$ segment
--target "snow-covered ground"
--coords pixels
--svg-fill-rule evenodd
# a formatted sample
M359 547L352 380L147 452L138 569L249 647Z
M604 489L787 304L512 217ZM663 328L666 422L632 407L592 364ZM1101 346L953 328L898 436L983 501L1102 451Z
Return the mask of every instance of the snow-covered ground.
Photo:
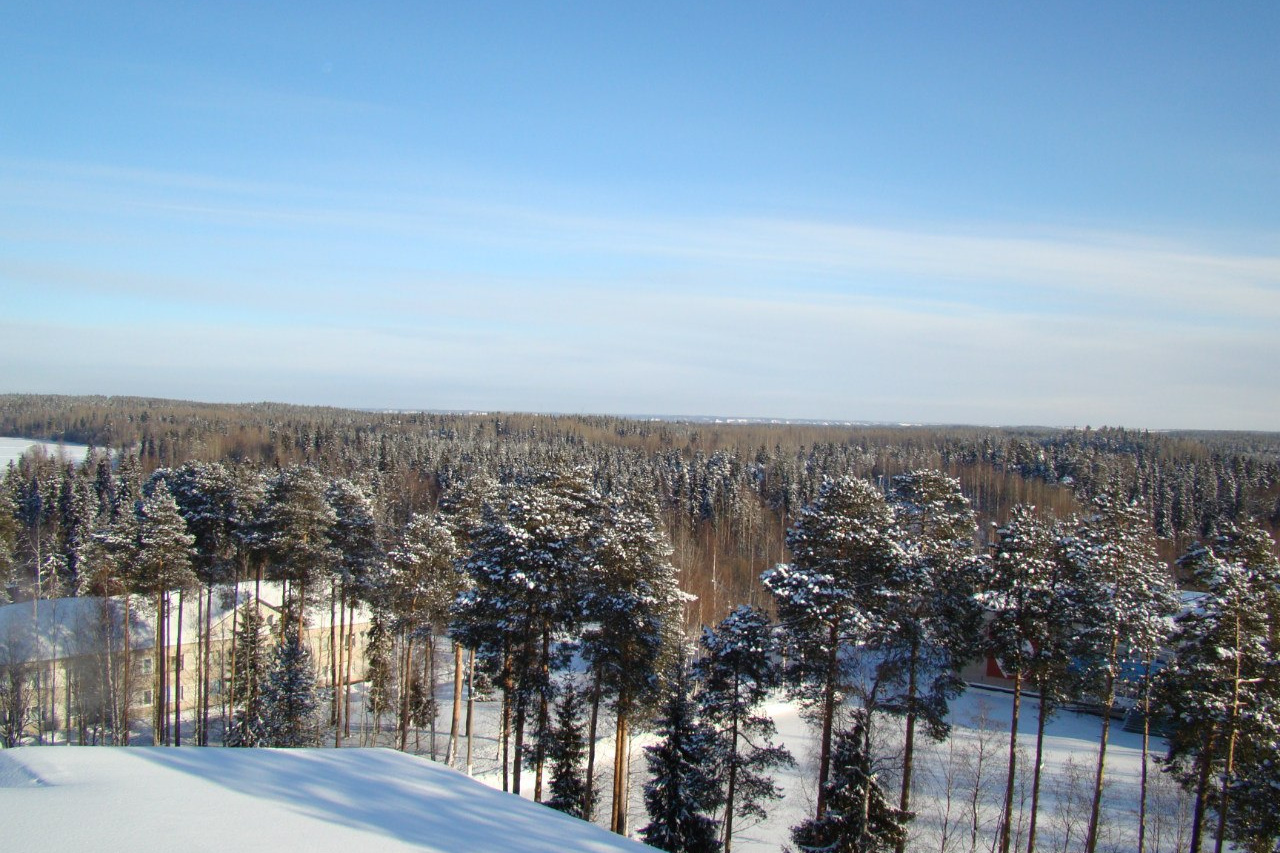
M918 739L913 808L919 815L912 827L912 850L967 853L973 841L977 850L989 850L1003 802L1012 695L972 687L951 705L952 737L940 744ZM1082 841L1083 821L1087 819L1102 722L1095 716L1061 710L1047 724L1037 848L1047 851L1077 849ZM739 853L776 853L789 843L790 828L813 814L818 737L796 706L780 697L766 709L778 725L778 741L787 746L798 763L775 773L785 797L768 808L769 818L762 823L738 822L733 849ZM1101 850L1123 851L1135 848L1142 735L1123 731L1119 720L1110 726ZM1151 766L1147 850L1177 850L1176 825L1189 819L1188 803L1169 778ZM474 778L496 788L501 786L498 701L475 703ZM1025 841L1030 802L1030 770L1035 743L1037 699L1023 696L1019 728L1020 772L1016 790L1014 837ZM633 738L629 829L633 835L647 822L641 793L646 773L643 748L653 737L641 734ZM597 745L598 782L602 785L602 818L607 820L612 741L606 736ZM447 687L439 693L442 717L437 749L440 759L445 755L450 700ZM892 749L901 739L893 720L880 720L878 739ZM887 776L882 781L896 803L898 780ZM533 796L532 772L524 772L523 796ZM1165 741L1152 737L1150 748L1153 755L1164 754ZM431 748L425 733L417 744L424 754ZM459 754L458 768L465 767L465 755ZM894 755L887 755L886 766L895 764Z
M1012 695L972 687L951 705L951 738L938 745L918 736L912 807L919 816L911 827L912 849L931 851L969 851L976 823L977 850L988 850L1002 809L1007 763ZM1042 799L1037 832L1039 850L1075 849L1081 844L1081 801L1091 793L1101 731L1100 718L1062 710L1046 726ZM790 749L798 766L778 774L786 796L772 808L767 821L735 834L734 850L743 853L775 852L789 842L789 828L813 814L818 738L794 705L780 701L768 709L777 724L780 741ZM1100 849L1129 850L1136 845L1138 788L1141 769L1141 735L1123 731L1118 720L1111 725L1108 747L1104 801L1106 824ZM1034 752L1038 700L1023 696L1019 727L1020 772L1015 797L1014 839L1025 838L1030 802L1030 773ZM1162 839L1147 838L1148 850L1174 849L1171 814L1186 805L1173 789L1169 777L1150 770L1155 791L1147 808L1163 810ZM891 748L901 741L894 720L880 720L877 739ZM882 780L891 801L897 803L898 780L887 774ZM1150 747L1153 754L1164 754L1165 741L1152 737Z
M621 853L649 848L542 806L512 797L431 761L385 749L275 750L26 747L0 752L0 801L4 814L4 849L34 853L58 851L126 850L132 853L183 851L306 851L310 853L373 851L439 851L443 853Z
M250 851L286 839L285 849L476 850L640 850L605 831L502 793L499 701L477 701L473 706L472 779L429 760L433 747L428 731L412 734L407 747L422 758L368 747L393 745L390 718L377 738L361 701L362 684L353 695L352 734L342 750L86 749L56 746L0 752L0 804L19 819L8 823L24 850L115 849L114 840L138 833L142 843L130 842L131 853L162 847L166 832L183 832L188 848L216 838L210 849L225 849L228 839ZM990 850L1003 800L1012 696L972 687L951 705L952 737L940 744L919 740L913 800L912 850L965 853ZM1038 850L1077 850L1087 818L1101 724L1097 717L1062 711L1047 726ZM776 853L789 843L790 828L813 813L817 735L795 706L780 696L767 708L797 765L775 773L786 796L770 806L767 821L738 823L733 848L740 853ZM1123 731L1116 721L1109 740L1102 851L1123 851L1135 848L1137 794L1141 763L1141 735ZM1187 797L1152 767L1147 850L1186 849L1177 827L1189 818ZM1031 759L1038 706L1035 697L1024 697L1019 725L1021 766L1015 800L1015 842L1025 839L1029 815ZM644 733L633 737L628 829L633 836L647 823L642 794L646 771L643 748L653 737ZM602 720L597 752L597 779L602 791L597 821L607 821L612 720ZM435 756L442 761L447 751L451 694L443 659ZM879 719L877 739L886 751L885 767L896 766L897 722ZM461 738L453 767L466 771L466 741ZM525 770L521 794L533 796L533 773ZM895 802L897 782L888 771L882 781ZM1153 737L1150 751L1161 755L1166 743Z

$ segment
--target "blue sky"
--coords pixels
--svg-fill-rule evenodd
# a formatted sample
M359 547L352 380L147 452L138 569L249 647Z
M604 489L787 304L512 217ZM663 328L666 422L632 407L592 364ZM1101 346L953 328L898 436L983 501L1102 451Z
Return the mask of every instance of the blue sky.
M269 400L374 407L722 415L957 423L1280 429L1280 50L1280 4L1264 3L734 3L75 4L16 2L7 11L0 52L0 391L138 394L224 401Z

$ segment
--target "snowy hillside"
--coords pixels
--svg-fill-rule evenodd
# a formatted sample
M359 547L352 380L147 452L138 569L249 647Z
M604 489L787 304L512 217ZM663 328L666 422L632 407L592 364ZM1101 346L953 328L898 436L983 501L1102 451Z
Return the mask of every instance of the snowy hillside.
M5 813L5 848L26 851L128 850L132 853L155 851L261 851L304 850L308 853L423 851L482 853L605 853L651 849L587 823L493 789L430 761L383 749L273 750L27 747L0 752L0 797Z

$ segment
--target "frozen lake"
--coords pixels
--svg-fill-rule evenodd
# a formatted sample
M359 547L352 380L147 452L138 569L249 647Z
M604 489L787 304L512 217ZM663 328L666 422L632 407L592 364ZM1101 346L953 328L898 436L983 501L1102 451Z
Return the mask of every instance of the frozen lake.
M0 470L6 469L10 462L15 462L32 447L38 445L43 446L48 454L55 457L60 454L69 460L78 462L83 461L87 454L88 449L87 445L73 444L63 444L16 437L0 437Z

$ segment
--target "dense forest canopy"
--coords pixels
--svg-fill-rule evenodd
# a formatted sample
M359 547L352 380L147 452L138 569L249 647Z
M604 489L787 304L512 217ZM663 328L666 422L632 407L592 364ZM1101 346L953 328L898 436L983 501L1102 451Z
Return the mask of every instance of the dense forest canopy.
M763 605L756 581L761 570L786 558L784 532L799 508L812 501L824 477L851 474L884 482L908 470L937 469L959 479L986 532L1017 503L1035 504L1064 518L1102 492L1138 500L1150 512L1164 557L1172 558L1222 520L1254 517L1274 531L1280 523L1280 434L1232 432L1154 432L1102 427L1074 429L867 425L643 419L606 416L372 411L266 403L220 404L129 397L0 395L0 434L85 444L138 456L140 474L194 460L280 468L307 462L334 476L374 477L389 521L401 524L413 513L434 509L441 492L481 474L502 482L545 468L586 469L602 491L641 488L657 495L685 586L706 603L699 622L711 623L740 601Z

